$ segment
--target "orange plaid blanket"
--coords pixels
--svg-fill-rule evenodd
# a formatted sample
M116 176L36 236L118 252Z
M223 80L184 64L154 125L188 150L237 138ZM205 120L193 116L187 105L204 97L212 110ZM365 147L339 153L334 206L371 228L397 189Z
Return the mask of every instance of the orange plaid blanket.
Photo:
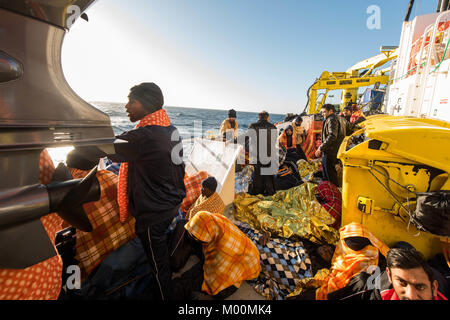
M181 211L186 214L189 210L192 205L197 199L201 193L201 182L209 176L207 172L201 171L191 176L185 176L184 181L186 191L186 195L180 207Z
M239 288L243 281L257 278L260 272L260 259L259 252L255 244L236 226L224 216L220 214L203 211L199 211L185 226L186 230L194 237L202 242L204 257L204 281L202 285L202 290L211 295L216 295L221 291L233 285Z
M111 253L135 237L134 226L136 220L132 217L123 223L120 221L119 210L117 199L117 183L118 177L112 172L105 170L99 170L96 175L100 185L101 191L101 198L97 201L84 204L83 207L93 227L93 232L84 232L77 229L76 242L76 254L75 259L79 261L82 279L85 279L92 271L97 266ZM90 171L86 171L70 168L71 173L74 179L84 178Z
M225 210L225 206L223 201L219 195L216 192L208 198L203 197L205 196L200 195L193 205L191 207L186 215L186 219L189 220L199 211L206 211L221 214L223 214Z
M316 279L321 281L322 286L316 290L316 300L327 300L327 296L329 292L333 292L346 286L352 277L363 271L367 271L370 266L378 266L379 251L385 257L390 249L383 242L378 239L368 230L360 224L356 223L352 223L345 226L340 229L340 240L336 248L332 261L332 266L329 272L325 277L321 277ZM359 251L354 251L347 246L344 240L350 237L364 237L370 240L371 244Z
M0 270L0 300L56 300L59 296L62 283L62 271L63 265L60 256L56 255L55 257L49 259L25 269L17 270L6 269ZM47 150L43 150L40 156L39 171L39 183L46 185L51 182L55 169L53 162ZM52 213L40 219L52 243L55 243L56 234L61 228L62 219L56 213Z

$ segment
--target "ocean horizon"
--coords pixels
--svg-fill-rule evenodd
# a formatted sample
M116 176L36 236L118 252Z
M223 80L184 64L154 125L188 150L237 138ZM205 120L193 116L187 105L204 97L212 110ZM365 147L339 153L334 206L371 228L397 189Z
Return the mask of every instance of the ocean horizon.
M186 159L189 155L193 145L193 138L213 136L219 135L220 124L227 118L228 110L200 108L196 108L168 106L164 106L171 120L171 122L178 130L183 140L183 152ZM89 101L90 104L107 114L110 118L114 133L118 135L126 131L132 130L137 123L131 123L125 110L125 103L117 102L109 102ZM257 122L258 118L258 112L241 111L235 108L237 114L238 134L245 133L251 123ZM64 163L67 155L73 148L71 147L64 147L60 148L54 148L48 149L56 167L57 163ZM277 114L269 112L270 118L270 122L276 123L284 120L286 114ZM265 110L262 107L261 111Z

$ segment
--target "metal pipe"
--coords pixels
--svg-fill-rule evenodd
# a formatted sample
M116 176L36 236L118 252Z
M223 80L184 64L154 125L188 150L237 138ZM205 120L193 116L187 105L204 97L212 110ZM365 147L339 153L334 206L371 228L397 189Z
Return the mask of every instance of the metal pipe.
M442 0L438 0L436 11L437 13L441 11L441 6Z
M449 3L449 0L441 0L440 12L442 12L447 11Z
M411 14L414 3L414 0L410 0L406 15L404 21L404 22L408 22Z

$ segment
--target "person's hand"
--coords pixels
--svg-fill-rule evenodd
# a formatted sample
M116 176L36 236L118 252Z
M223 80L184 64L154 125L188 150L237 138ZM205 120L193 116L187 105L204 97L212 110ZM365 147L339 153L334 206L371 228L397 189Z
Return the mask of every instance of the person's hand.
M319 158L320 156L321 158L322 153L320 149L317 149L315 153L315 156Z

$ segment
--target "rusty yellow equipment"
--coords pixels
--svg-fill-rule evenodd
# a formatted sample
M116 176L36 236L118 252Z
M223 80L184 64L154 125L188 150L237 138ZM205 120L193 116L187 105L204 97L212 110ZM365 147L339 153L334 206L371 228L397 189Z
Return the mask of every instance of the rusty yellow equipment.
M357 222L363 224L375 235L389 246L399 241L407 241L424 254L427 259L442 251L439 237L423 231L419 232L411 222L411 214L415 209L416 193L450 189L450 123L444 121L407 117L397 117L384 115L370 116L363 124L363 128L351 136L346 138L340 147L338 158L343 162L343 184L342 225ZM361 143L351 144L358 135Z

